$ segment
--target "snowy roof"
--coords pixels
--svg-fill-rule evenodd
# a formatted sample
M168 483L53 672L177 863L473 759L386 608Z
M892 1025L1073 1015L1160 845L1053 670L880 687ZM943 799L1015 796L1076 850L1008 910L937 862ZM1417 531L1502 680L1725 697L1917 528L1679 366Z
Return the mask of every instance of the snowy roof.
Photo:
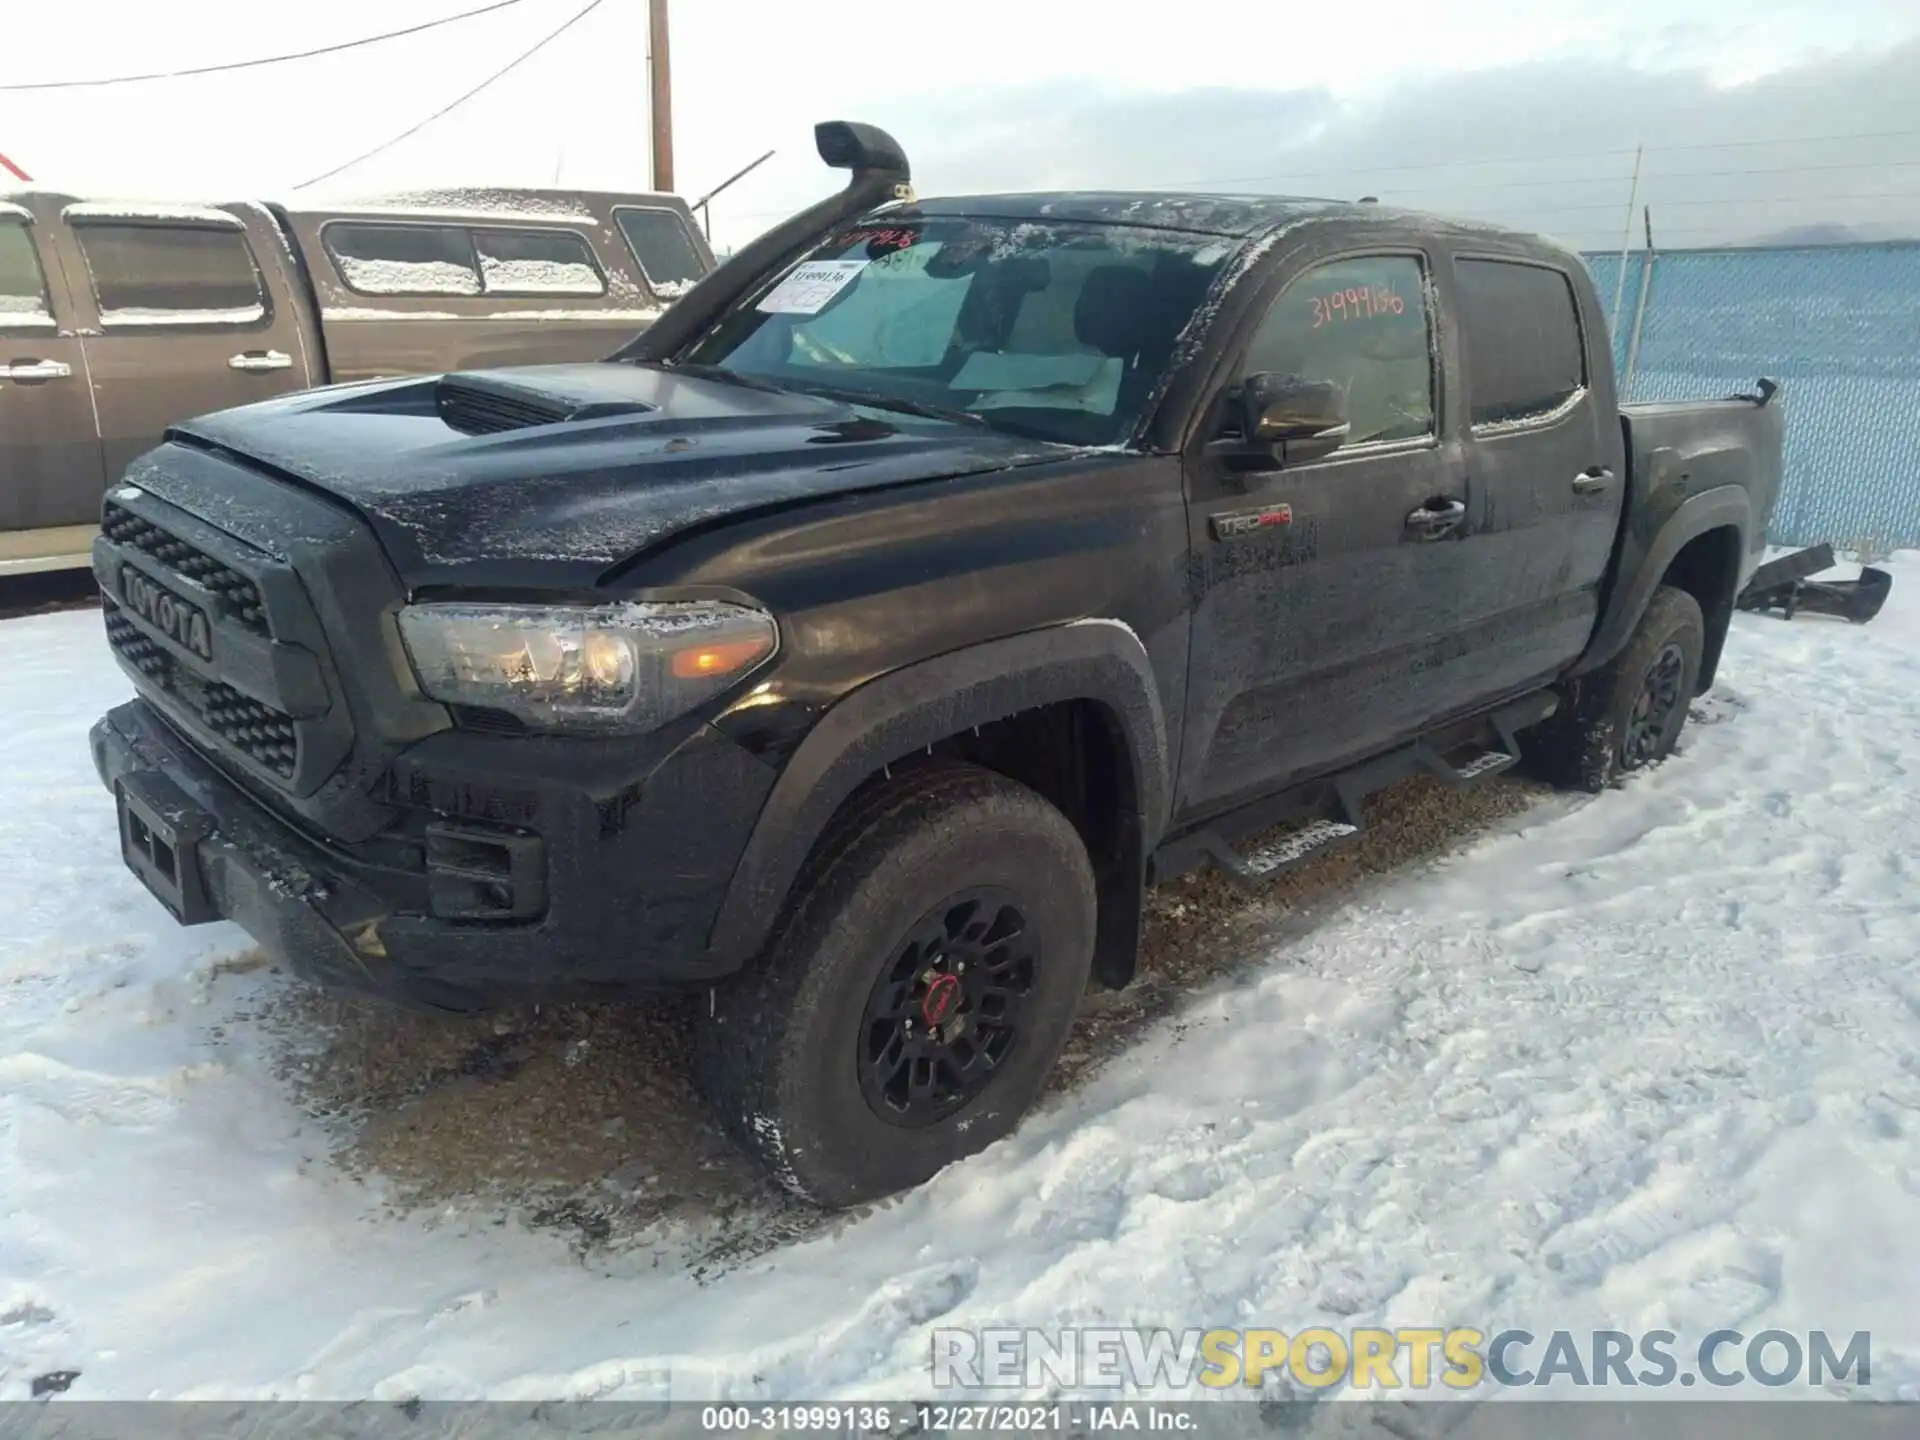
M69 221L92 220L150 220L180 222L243 230L244 222L227 211L205 206L140 202L93 201L69 204L62 211L63 218Z
M1049 192L923 197L909 204L880 207L892 213L996 219L1036 223L1057 222L1125 225L1245 238L1279 225L1314 219L1387 220L1433 233L1468 232L1490 238L1511 238L1533 243L1541 238L1528 233L1475 220L1452 218L1370 202L1265 194L1212 194L1173 192Z
M32 215L25 207L5 200L0 200L0 216L10 220L32 221Z

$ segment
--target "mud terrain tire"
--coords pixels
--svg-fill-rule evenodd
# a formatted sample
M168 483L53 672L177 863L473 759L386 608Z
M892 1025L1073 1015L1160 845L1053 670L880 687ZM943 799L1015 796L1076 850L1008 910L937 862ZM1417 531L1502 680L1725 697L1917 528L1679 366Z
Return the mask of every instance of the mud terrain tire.
M953 762L928 762L878 781L852 799L803 870L787 912L760 961L715 993L712 1016L700 1022L695 1041L695 1077L723 1125L789 1191L822 1207L844 1208L910 1187L1011 1132L1042 1090L1087 986L1095 937L1095 883L1085 846L1069 819L1037 793L992 771Z
M1704 621L1697 601L1685 591L1663 585L1655 592L1626 647L1608 664L1572 682L1562 713L1539 730L1527 747L1534 771L1552 783L1598 794L1625 774L1663 761L1672 751L1687 718L1699 674L1705 638Z

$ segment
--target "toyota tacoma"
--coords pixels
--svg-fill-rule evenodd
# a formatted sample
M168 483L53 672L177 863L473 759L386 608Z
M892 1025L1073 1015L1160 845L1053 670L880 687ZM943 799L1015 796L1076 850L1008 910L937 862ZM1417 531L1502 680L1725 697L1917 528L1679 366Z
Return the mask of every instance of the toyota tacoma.
M138 692L92 729L94 762L116 799L123 859L182 925L231 918L300 975L407 1003L463 1012L519 998L698 991L697 1074L720 1121L790 1190L831 1207L901 1190L1010 1131L1040 1092L1088 985L1123 986L1135 971L1145 888L1205 863L1250 883L1357 835L1368 794L1415 772L1467 786L1519 763L1591 790L1664 758L1719 663L1736 597L1759 556L1781 473L1783 414L1774 390L1685 404L1619 405L1602 309L1579 257L1538 237L1375 206L1277 197L1078 193L916 198L901 147L877 128L833 121L816 138L847 187L748 244L606 361L358 383L272 400L178 425L107 494L94 558L110 645Z

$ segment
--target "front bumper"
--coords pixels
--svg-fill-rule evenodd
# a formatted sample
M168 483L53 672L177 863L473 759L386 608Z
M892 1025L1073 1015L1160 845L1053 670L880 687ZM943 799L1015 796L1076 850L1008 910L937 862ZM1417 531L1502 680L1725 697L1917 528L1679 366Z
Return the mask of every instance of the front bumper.
M544 913L526 923L467 923L435 917L423 852L403 844L345 847L308 833L272 811L196 750L147 703L136 700L108 712L89 735L96 770L119 804L123 855L153 893L184 925L229 918L301 977L326 987L357 991L412 1008L465 1012L542 996L626 993L709 983L737 966L709 953L706 945L732 870L772 781L772 773L711 728L700 726L667 752L617 808L599 802L563 769L543 776L522 742L455 735L432 737L409 750L399 765L413 788L430 795L445 789L450 809L482 791L497 798L504 784L523 797L522 828L545 842Z

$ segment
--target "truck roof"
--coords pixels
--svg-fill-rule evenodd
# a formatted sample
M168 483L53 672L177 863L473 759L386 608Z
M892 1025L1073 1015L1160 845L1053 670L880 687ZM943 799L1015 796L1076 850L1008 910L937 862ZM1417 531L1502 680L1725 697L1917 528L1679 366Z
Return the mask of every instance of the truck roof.
M592 219L591 206L606 208L618 204L667 208L687 213L686 201L678 195L647 191L626 192L532 187L528 188L474 188L425 190L347 199L330 204L303 201L282 206L291 213L322 213L332 216L390 216L402 213L420 218L519 219L579 222ZM56 205L75 213L69 218L196 219L218 224L223 206L264 203L256 200L231 200L201 204L120 197L96 199L43 188L0 190L0 206L24 215L34 202Z
M1310 219L1345 219L1376 224L1389 220L1432 232L1499 238L1529 246L1558 250L1562 248L1540 235L1473 220L1454 219L1375 203L1288 195L1206 193L1164 191L1065 191L924 197L902 207L921 214L988 217L1020 221L1061 221L1136 225L1243 239L1291 221Z
M653 191L620 191L541 187L453 187L429 188L380 195L342 198L328 205L317 202L288 203L288 210L348 214L384 214L402 211L426 215L454 215L492 218L591 219L591 207L607 208L617 204L660 207L686 212L686 201L678 195Z

